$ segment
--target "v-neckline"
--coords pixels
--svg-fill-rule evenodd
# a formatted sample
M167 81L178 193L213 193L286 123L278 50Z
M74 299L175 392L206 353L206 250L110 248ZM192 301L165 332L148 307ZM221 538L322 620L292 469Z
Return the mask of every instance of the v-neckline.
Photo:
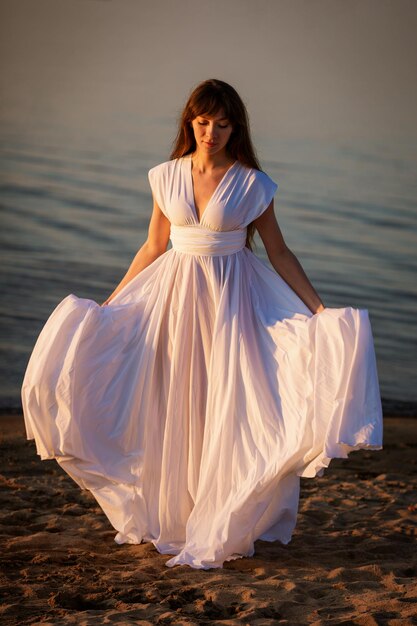
M234 168L239 161L235 160L233 164L228 168L219 182L207 203L201 215L200 220L198 217L197 211L195 203L194 188L192 173L192 157L190 153L188 156L189 161L189 165L187 171L189 177L191 202L195 220L198 225L201 225L208 208L219 190L230 171Z

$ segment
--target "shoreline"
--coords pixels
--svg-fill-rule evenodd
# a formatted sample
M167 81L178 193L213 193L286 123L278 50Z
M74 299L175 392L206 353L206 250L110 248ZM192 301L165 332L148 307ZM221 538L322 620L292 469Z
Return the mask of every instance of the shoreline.
M384 418L387 417L391 418L396 417L413 418L417 418L417 401L404 401L382 398L382 409ZM5 415L23 415L22 405L18 406L0 407L0 419Z

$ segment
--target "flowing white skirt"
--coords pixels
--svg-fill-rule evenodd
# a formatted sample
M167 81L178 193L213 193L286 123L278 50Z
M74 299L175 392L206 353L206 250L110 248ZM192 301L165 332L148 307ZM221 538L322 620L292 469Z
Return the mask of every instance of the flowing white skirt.
M184 564L203 569L222 566L225 561L254 554L254 540L289 542L295 526L298 506L300 477L318 476L334 457L346 457L351 450L382 447L382 414L373 338L367 309L329 308L314 316L282 278L246 248L224 256L203 256L170 249L143 270L106 306L70 294L58 304L43 327L32 352L21 389L27 437L34 440L41 459L54 458L82 488L90 489L117 532L117 543L151 541L159 552L173 555L166 565Z

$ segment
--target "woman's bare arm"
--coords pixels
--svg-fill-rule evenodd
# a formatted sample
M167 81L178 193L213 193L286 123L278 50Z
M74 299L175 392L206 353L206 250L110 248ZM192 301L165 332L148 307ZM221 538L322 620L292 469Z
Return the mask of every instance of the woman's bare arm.
M314 314L319 313L326 308L309 280L297 258L287 246L285 242L274 212L274 203L273 199L267 209L254 222L265 247L267 254L269 260L276 271L294 291L312 312Z
M153 210L148 229L148 235L145 242L138 251L125 275L110 296L103 302L101 306L107 305L123 287L127 284L142 270L152 263L157 258L166 251L169 239L170 229L170 223L154 199L153 204Z

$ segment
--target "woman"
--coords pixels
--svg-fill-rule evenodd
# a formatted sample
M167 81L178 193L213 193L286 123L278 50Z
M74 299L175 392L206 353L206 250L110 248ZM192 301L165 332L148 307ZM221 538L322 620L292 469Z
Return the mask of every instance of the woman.
M80 486L91 491L117 531L116 543L151 541L160 553L173 555L165 565L187 564L195 568L221 567L225 561L253 554L256 539L289 543L296 522L300 476L313 477L321 474L332 458L343 457L356 448L382 448L382 413L372 333L367 310L354 308L326 309L293 253L286 246L274 214L273 198L278 185L260 168L251 143L247 113L238 93L225 82L212 79L195 87L184 109L171 158L148 171L154 202L147 241L139 250L124 278L102 306L70 294L56 307L41 332L29 362L21 390L28 439L34 438L41 458L55 458ZM255 228L259 232L274 270L266 266L251 250Z

